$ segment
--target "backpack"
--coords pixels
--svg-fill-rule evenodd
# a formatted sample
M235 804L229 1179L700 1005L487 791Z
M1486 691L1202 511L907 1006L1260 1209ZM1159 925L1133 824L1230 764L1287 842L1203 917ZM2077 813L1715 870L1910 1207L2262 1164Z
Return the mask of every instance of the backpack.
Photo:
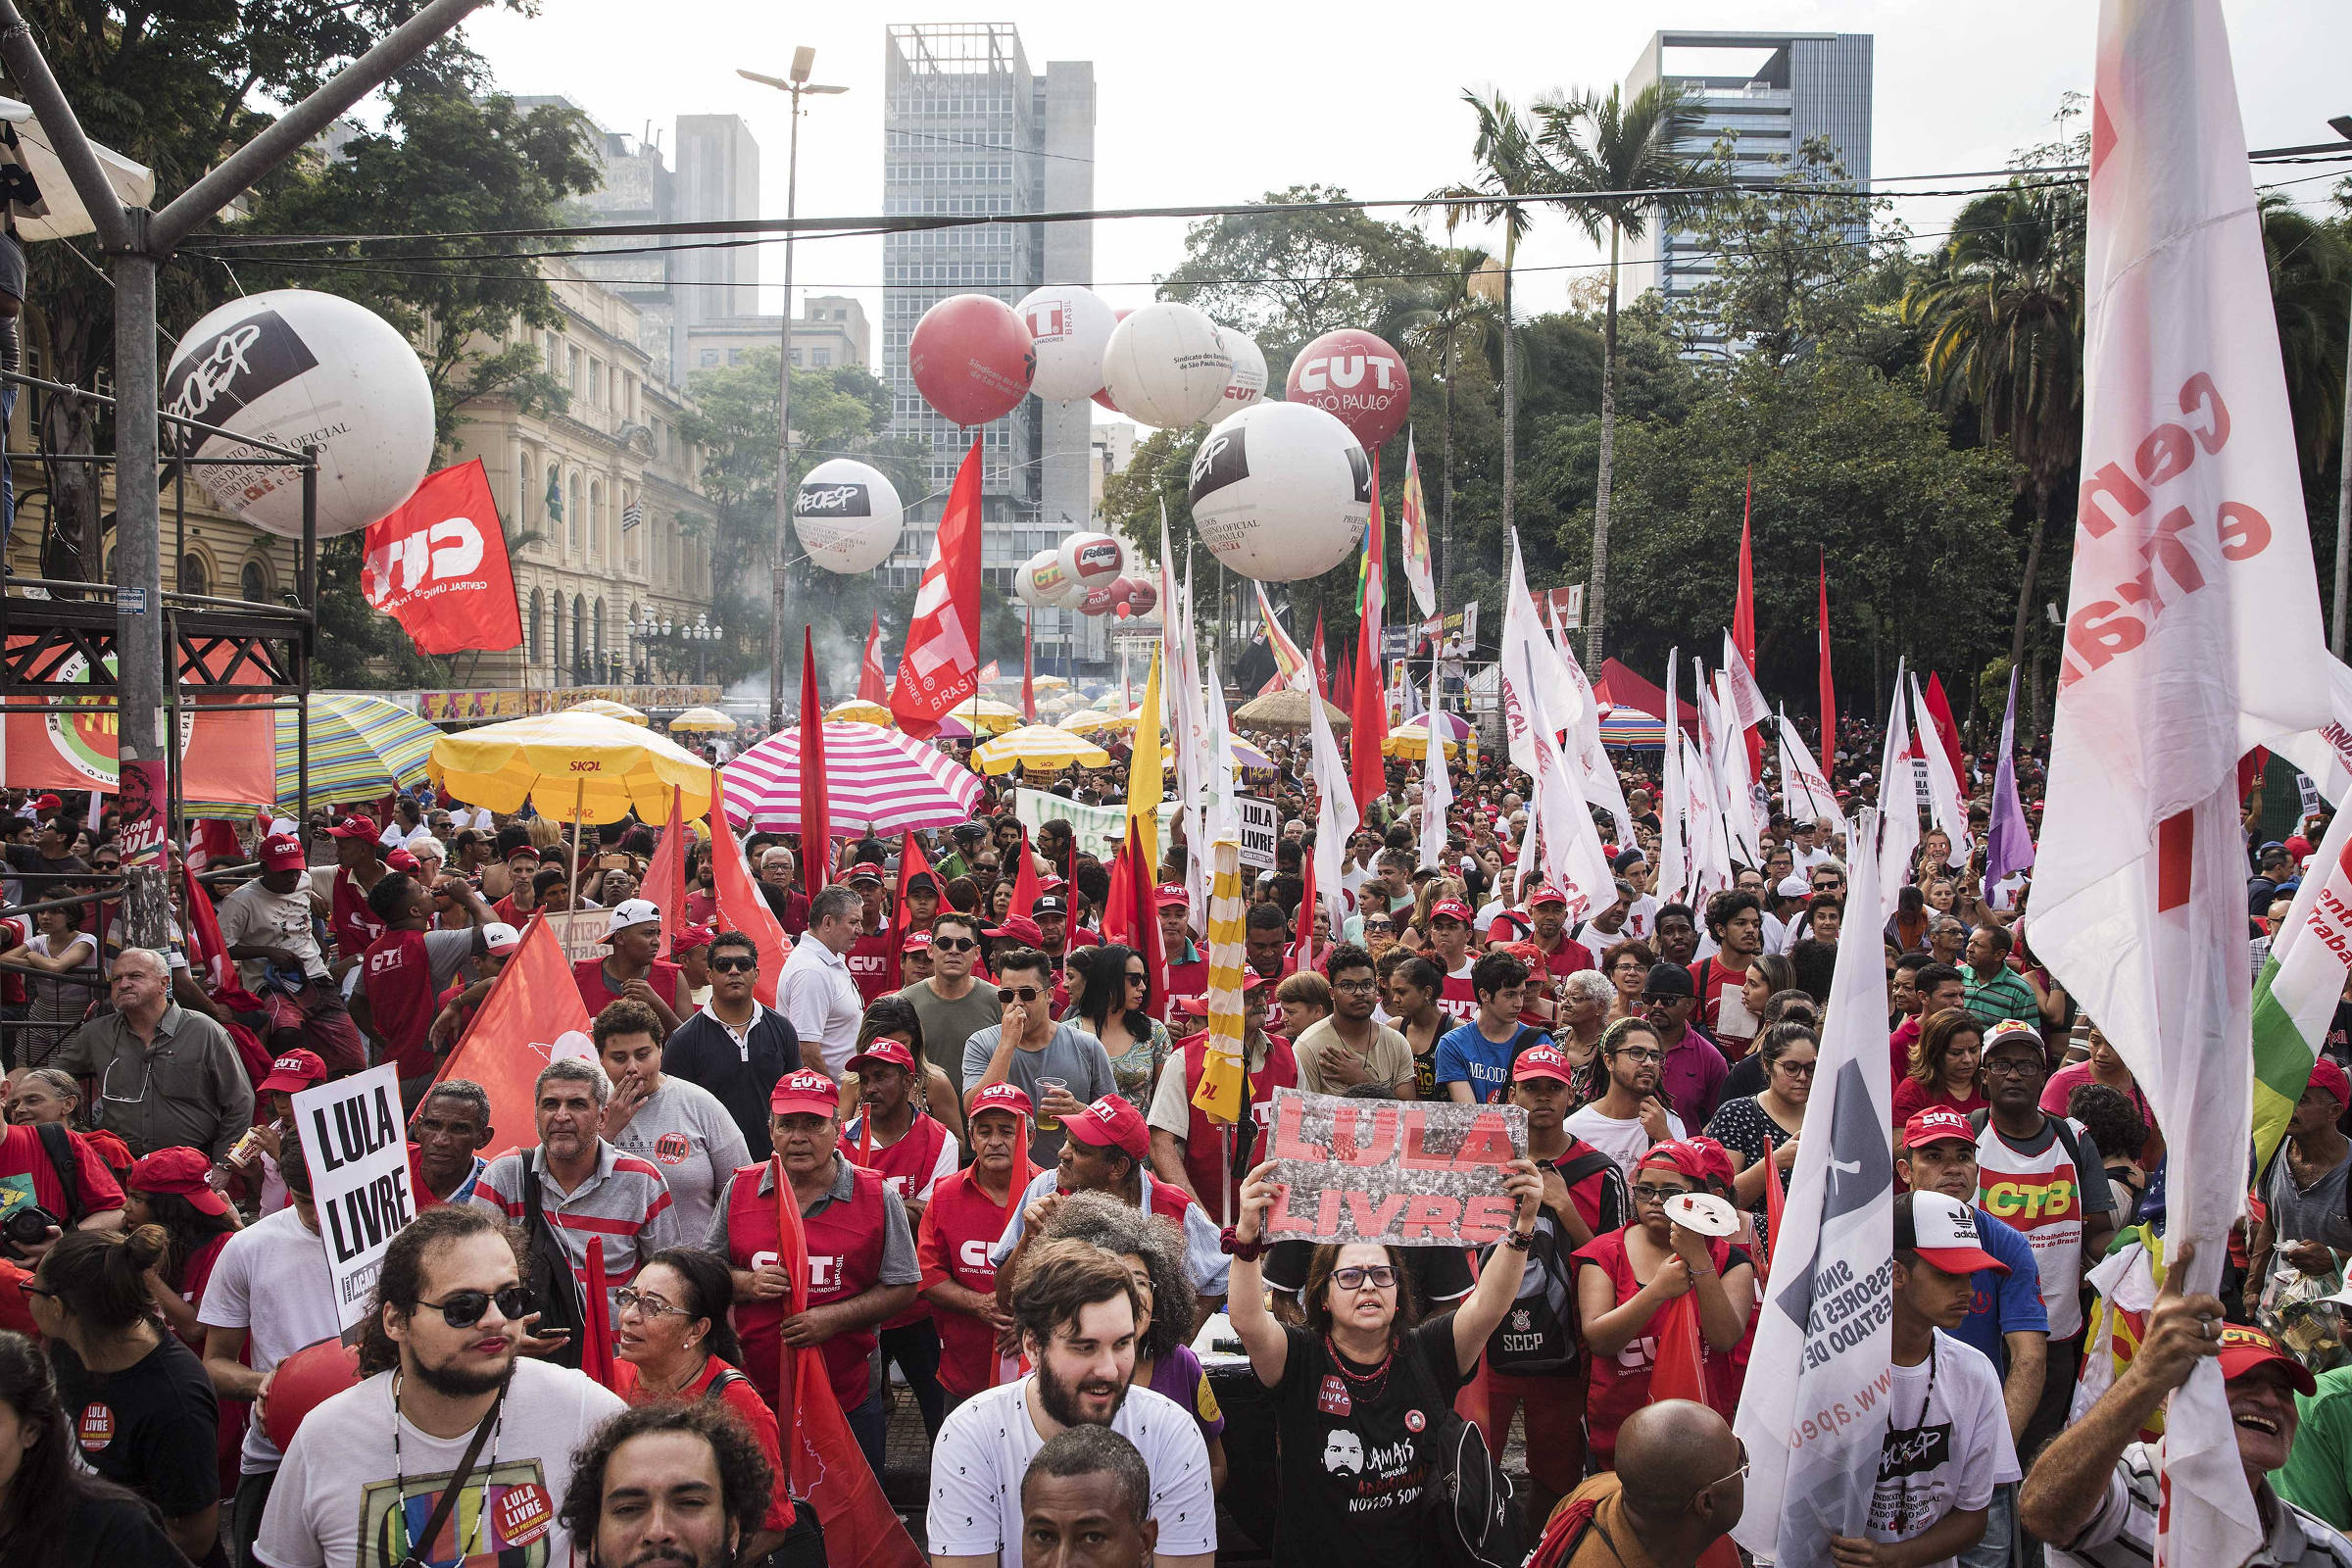
M541 1150L533 1149L522 1152L523 1225L528 1244L524 1281L534 1293L539 1305L538 1332L565 1331L566 1343L544 1357L551 1363L578 1370L582 1362L587 1318L577 1281L564 1246L544 1214L540 1170Z
M1487 1360L1495 1371L1515 1376L1568 1373L1578 1369L1581 1357L1581 1335L1572 1266L1556 1221L1547 1212L1539 1217L1515 1300L1486 1346ZM1597 1173L1604 1176L1599 1231L1616 1229L1630 1210L1623 1197L1624 1181L1613 1158L1601 1151L1591 1148L1556 1170L1570 1189Z
M1527 1553L1513 1485L1490 1452L1478 1423L1461 1417L1450 1402L1442 1397L1434 1373L1418 1350L1400 1351L1430 1403L1433 1466L1421 1500L1423 1540L1439 1568L1519 1568Z
M60 1216L61 1229L72 1230L89 1211L81 1191L78 1163L72 1133L61 1123L36 1124L36 1133L66 1198L66 1212Z

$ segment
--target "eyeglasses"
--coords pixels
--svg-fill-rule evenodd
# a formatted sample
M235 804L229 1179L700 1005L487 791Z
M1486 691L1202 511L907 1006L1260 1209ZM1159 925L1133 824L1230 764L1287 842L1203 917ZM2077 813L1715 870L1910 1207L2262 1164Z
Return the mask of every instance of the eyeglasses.
M1396 1284L1396 1271L1392 1264L1351 1266L1335 1269L1329 1278L1344 1291L1355 1291L1369 1285L1377 1289L1391 1289Z
M998 992L1001 1003L1009 1004L1018 1001L1023 1004L1034 1003L1044 994L1037 987L1003 987Z
M1631 1188L1631 1195L1637 1201L1644 1203L1662 1203L1668 1200L1690 1192L1695 1189L1680 1187L1662 1187L1650 1184L1639 1184Z
M1616 1058L1630 1060L1638 1063L1662 1061L1663 1052L1653 1049L1620 1047L1614 1054Z
M613 1304L620 1311L634 1310L645 1316L654 1317L664 1315L689 1315L687 1309L670 1304L663 1298L630 1288L623 1288L613 1293Z
M752 972L757 970L758 962L756 956L739 955L732 956L710 958L708 963L709 968L716 972L729 973Z
M1748 1451L1743 1441L1737 1439L1740 1462L1736 1470L1707 1485L1702 1491L1711 1491L1734 1480L1745 1481L1750 1471L1750 1459Z
M944 938L934 937L931 946L933 951L958 953L975 950L979 945L977 940L969 937L956 938Z
M1331 988L1336 992L1344 992L1353 994L1371 994L1377 990L1377 981L1367 979L1350 981L1334 981Z
M495 1305L503 1319L515 1322L537 1309L535 1292L517 1283L493 1293L471 1290L451 1292L441 1302L418 1300L417 1305L435 1309L451 1328L472 1328L481 1321L490 1307Z
M1980 1069L1984 1074L2021 1077L2042 1075L2046 1070L2044 1063L2028 1058L2014 1055L2005 1057L1985 1059L1981 1060Z
M1815 1075L1817 1066L1816 1061L1793 1061L1783 1059L1772 1063L1775 1067L1791 1075L1810 1077Z

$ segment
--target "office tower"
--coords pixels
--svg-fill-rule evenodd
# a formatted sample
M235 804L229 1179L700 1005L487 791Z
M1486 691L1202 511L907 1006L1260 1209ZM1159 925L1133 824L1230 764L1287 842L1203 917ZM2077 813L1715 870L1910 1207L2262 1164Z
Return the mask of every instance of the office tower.
M1687 156L1704 155L1726 131L1736 132L1735 166L1741 174L1771 177L1771 160L1790 158L1801 144L1816 135L1828 141L1855 184L1866 187L1871 175L1873 34L1706 31L1661 31L1649 38L1624 82L1627 100L1659 79L1679 82L1697 97L1705 112L1699 129L1681 145ZM1672 300L1684 299L1704 282L1714 268L1697 235L1687 228L1661 233L1654 225L1628 258L1642 268L1629 275L1634 286L1656 285ZM1704 354L1723 354L1728 348L1719 333L1703 332L1698 347Z
M1012 215L1087 209L1094 197L1095 82L1090 62L1048 62L1042 74L1032 74L1015 27L1004 24L893 24L887 28L884 172L887 214ZM972 438L925 406L907 372L907 345L915 325L929 306L955 293L985 292L1011 304L1045 282L1093 282L1092 223L997 223L885 236L881 374L893 392L892 433L927 441L933 452L925 501L909 507L909 528L888 569L899 585L909 585L921 571L948 489ZM983 569L994 585L1008 594L1012 571L1028 557L1090 525L1090 405L1051 406L1033 398L984 429ZM1040 612L1035 624L1041 659L1102 660L1106 650L1104 623L1065 612Z
M760 215L759 147L742 119L731 115L681 115L676 122L675 220L685 223L755 219ZM691 367L686 342L694 323L711 318L756 316L759 310L757 295L759 246L670 252L670 276L676 296L673 314L671 368L672 378L683 383Z

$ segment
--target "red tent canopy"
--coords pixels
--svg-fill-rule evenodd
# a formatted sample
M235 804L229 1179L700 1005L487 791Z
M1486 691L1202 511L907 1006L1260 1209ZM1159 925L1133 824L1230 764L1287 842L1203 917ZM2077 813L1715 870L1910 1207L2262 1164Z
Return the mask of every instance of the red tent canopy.
M1664 715L1667 698L1664 691L1613 658L1603 660L1599 677L1593 684L1596 699L1612 706L1628 706L1652 714ZM1697 710L1690 703L1677 700L1679 721L1695 738L1697 734Z

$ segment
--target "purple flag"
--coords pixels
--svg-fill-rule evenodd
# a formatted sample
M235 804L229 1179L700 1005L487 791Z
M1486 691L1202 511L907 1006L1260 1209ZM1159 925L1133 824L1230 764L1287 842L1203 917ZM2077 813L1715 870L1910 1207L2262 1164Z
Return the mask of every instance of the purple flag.
M2014 756L2014 725L2019 671L2012 669L1996 767L1989 829L1987 836L1984 897L1989 906L1996 883L2034 863L2035 850L2016 783Z

